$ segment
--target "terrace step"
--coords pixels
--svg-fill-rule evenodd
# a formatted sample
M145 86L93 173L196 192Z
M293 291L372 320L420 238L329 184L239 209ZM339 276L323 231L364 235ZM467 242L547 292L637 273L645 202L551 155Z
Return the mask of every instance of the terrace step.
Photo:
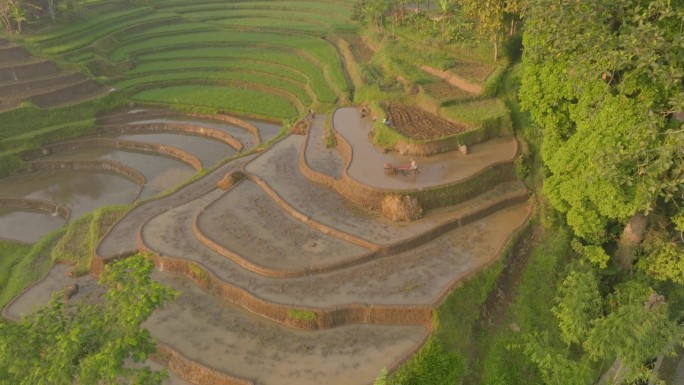
M10 110L15 108L19 106L20 102L19 100L13 100L4 99L0 100L0 112L2 112Z
M0 45L0 65L5 62L8 62L24 60L30 57L29 53L24 49L20 46L10 43L6 40L3 41L5 42Z
M264 308L280 309L299 306L321 312L321 318L331 309L345 310L354 314L364 307L400 306L393 311L403 315L404 322L419 322L419 318L411 321L408 313L434 304L452 283L470 274L475 270L489 263L497 256L510 235L525 222L529 214L529 208L526 203L507 202L502 196L497 199L489 197L488 209L492 214L479 220L474 213L469 221L464 217L460 224L469 223L453 230L446 228L430 242L417 247L409 241L403 249L397 247L394 255L364 260L355 265L337 268L316 274L281 278L264 276L246 269L240 264L208 248L193 235L193 220L202 210L224 193L218 190L199 198L161 213L143 225L140 232L139 247L144 251L154 251L157 255L157 264L160 269L188 274L199 285L206 288L230 302L244 306L254 306L253 301L258 301L259 307L247 309L267 317ZM438 212L430 221L439 221L440 217L452 213ZM461 208L463 213L474 209L466 201ZM410 281L416 288L407 291L405 285ZM353 251L348 250L345 258L353 258ZM276 221L271 226L281 226Z
M255 176L257 181L287 210L320 228L335 229L350 236L346 239L359 244L367 242L388 248L417 234L427 233L443 225L426 218L410 223L392 221L381 216L378 212L364 210L352 204L330 188L317 183L313 183L303 174L298 166L299 154L306 139L298 136L290 136L275 145L268 151L244 167L247 173ZM383 195L382 191L371 189L372 193ZM491 187L505 180L498 180L491 183ZM489 188L482 188L485 193ZM459 215L454 213L454 218Z
M66 85L81 82L88 79L83 74L74 72L58 72L40 77L34 77L21 81L4 83L0 83L0 99L10 98L17 99L23 99L31 96L40 94L50 90L58 89L62 88Z
M166 109L126 109L119 112L102 116L97 118L96 122L98 126L108 126L124 124L142 120L157 118L165 118L176 113Z
M101 94L102 90L98 84L89 79L85 79L77 83L67 85L63 87L53 89L46 92L31 96L32 101L41 108L52 107L73 103L78 100L83 100L91 98Z
M22 64L9 66L10 67L0 67L0 82L9 82L13 81L15 82L55 73L58 71L57 67L51 61L39 60L37 61L28 61Z
M184 187L170 195L138 205L129 212L110 229L109 233L100 242L97 247L92 269L92 273L99 274L105 263L117 257L131 255L139 251L136 240L139 227L150 218L171 208L202 196L215 189L218 181L227 173L239 170L245 162L251 160L255 156L247 156L225 164L192 184Z
M420 326L378 325L351 325L323 331L303 331L290 329L276 323L253 316L241 309L223 302L199 289L186 279L155 271L152 277L182 293L177 300L156 311L144 325L150 330L154 338L178 352L194 363L198 363L206 369L186 370L186 375L194 374L193 378L202 378L207 371L214 370L214 378L220 378L226 382L212 381L211 384L308 385L339 385L371 383L383 367L389 364L393 366L405 359L425 341L428 331ZM199 381L199 385L209 385L209 382Z

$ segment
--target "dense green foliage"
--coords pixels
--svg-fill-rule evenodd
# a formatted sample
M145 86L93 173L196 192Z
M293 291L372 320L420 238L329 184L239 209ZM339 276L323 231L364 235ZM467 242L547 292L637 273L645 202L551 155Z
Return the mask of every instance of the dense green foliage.
M158 308L168 301L174 299L177 293L150 279L152 263L140 255L107 266L99 282L108 289L100 301L89 302L65 303L57 296L46 306L39 309L19 322L0 322L0 383L10 385L34 384L71 385L79 384L88 385L104 383L147 385L161 384L163 373L151 371L147 368L136 369L129 366L129 362L143 362L156 348L149 332L141 328L141 324Z
M57 261L74 265L74 273L78 275L84 274L89 270L91 263L93 254L99 241L110 228L129 210L128 206L102 207L78 219L69 223L63 236L52 250L51 256L53 261Z
M51 258L51 251L57 242L64 233L64 230L59 230L43 237L41 240L30 246L20 246L13 242L7 241L0 242L0 255L2 258L4 267L0 272L0 282L3 284L0 287L0 306L4 306L23 290L31 284L44 277L53 265Z
M528 334L523 350L537 366L546 384L564 383L589 384L600 378L615 384L656 380L662 357L684 342L684 330L679 323L682 293L681 256L684 252L682 216L684 173L684 129L676 114L684 108L684 91L681 87L684 43L680 28L684 20L684 2L654 0L647 4L637 1L589 2L537 0L529 2L526 18L521 95L522 102L544 134L541 155L550 173L544 182L544 193L556 209L563 213L578 239L573 242L572 263L558 288L554 313L564 346L559 346L550 333L551 328Z

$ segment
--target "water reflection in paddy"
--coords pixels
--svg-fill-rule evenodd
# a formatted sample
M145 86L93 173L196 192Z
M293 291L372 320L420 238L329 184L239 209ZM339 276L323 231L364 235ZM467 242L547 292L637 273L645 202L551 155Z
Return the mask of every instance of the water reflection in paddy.
M71 170L49 171L45 170L3 178L0 184L0 197L42 199L66 206L71 210L71 218L75 219L100 207L123 204L129 204L135 200L138 195L140 189L137 184L114 173L105 171L93 170ZM55 229L46 223L54 220L48 212L44 214L14 210L12 215L2 217L0 221L0 238L13 239L23 241L27 239L36 239ZM19 232L23 233L20 239L11 236Z
M187 164L176 159L151 153L126 150L120 150L110 147L91 147L87 148L79 148L72 151L56 153L44 159L75 160L87 160L96 159L117 161L142 173L146 177L146 182L140 194L140 199L144 199L155 195L163 191L176 186L182 183L194 175L195 170Z
M142 133L140 134L127 134L115 136L118 139L145 142L175 147L194 155L201 161L204 168L210 168L222 160L230 157L237 153L235 149L220 141L198 136L168 133Z
M54 216L49 213L40 211L28 211L20 210L0 209L0 238L14 240L24 243L33 243L39 240L45 234L58 229L63 226L65 222L63 218L57 215Z

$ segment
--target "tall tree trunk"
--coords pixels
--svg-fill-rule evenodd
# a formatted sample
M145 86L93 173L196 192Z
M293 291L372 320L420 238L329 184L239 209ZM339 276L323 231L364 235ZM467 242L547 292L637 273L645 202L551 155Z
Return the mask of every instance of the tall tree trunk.
M56 22L55 5L55 0L48 0L48 7L51 17L53 24L57 23Z
M615 256L620 265L622 271L631 271L635 252L637 248L642 242L647 225L647 218L642 212L638 212L631 217L626 225L618 242Z
M498 59L498 35L497 33L494 37L493 46L494 44L494 63L495 61L495 64Z
M599 385L608 385L606 384L614 385L618 385L623 381L626 368L623 362L618 357L614 362L610 368L601 376L599 380L596 384Z

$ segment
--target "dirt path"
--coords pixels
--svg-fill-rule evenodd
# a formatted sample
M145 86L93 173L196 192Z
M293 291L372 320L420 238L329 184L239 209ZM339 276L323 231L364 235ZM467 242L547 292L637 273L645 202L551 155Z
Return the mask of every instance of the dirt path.
M480 95L485 91L481 85L470 82L463 78L451 72L442 71L435 68L428 66L424 65L420 67L420 68L427 73L439 77L453 86L454 86L475 95Z

